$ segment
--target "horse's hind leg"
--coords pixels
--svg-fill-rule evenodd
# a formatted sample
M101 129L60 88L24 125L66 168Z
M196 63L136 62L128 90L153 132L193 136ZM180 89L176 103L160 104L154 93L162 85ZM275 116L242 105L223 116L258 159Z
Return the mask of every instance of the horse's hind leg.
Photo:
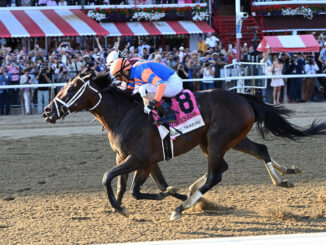
M295 166L291 166L290 168L287 168L279 164L273 159L271 159L272 164L275 169L281 174L283 175L288 174L298 174L302 172L300 169Z
M264 162L270 177L274 185L282 187L293 187L294 185L286 180L284 180L276 173L275 169L278 170L278 168L274 168L273 160L271 159L267 148L266 145L256 143L252 141L248 138L244 138L239 144L232 148L234 149L254 156L259 159L262 159Z
M170 220L178 219L181 218L182 212L182 211L191 207L208 191L222 180L222 173L226 171L228 169L228 165L227 164L223 158L215 155L216 154L211 154L208 158L208 169L207 178L203 186L202 186L196 191L192 194L178 207L175 210L171 215ZM201 179L205 179L205 175L201 178Z

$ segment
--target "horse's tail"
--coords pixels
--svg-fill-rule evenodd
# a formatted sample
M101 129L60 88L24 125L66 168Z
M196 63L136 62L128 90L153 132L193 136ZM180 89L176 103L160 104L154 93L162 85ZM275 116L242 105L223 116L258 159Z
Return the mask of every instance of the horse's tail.
M296 140L301 137L304 137L318 135L326 135L326 122L318 123L315 120L308 129L301 130L296 126L289 122L285 117L289 115L291 111L280 106L275 106L267 104L260 100L254 96L245 94L239 94L246 99L253 109L255 114L255 120L259 134L264 138L266 134L272 134L279 137L287 138L292 140Z

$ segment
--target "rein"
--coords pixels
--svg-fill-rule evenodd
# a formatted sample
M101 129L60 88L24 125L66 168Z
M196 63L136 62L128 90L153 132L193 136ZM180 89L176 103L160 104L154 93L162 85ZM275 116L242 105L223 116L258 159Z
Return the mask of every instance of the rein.
M71 113L69 109L69 107L73 105L83 94L85 91L87 87L94 91L99 97L99 98L98 102L91 108L87 110L93 110L99 105L102 100L102 95L98 90L94 88L90 85L90 81L89 79L85 82L83 78L79 77L78 78L79 80L83 82L83 84L76 93L67 103L56 97L53 99L56 109L59 119L61 116L60 111L58 105L59 103L64 106L62 107L67 109L66 110L65 112L64 110L62 116L64 116Z

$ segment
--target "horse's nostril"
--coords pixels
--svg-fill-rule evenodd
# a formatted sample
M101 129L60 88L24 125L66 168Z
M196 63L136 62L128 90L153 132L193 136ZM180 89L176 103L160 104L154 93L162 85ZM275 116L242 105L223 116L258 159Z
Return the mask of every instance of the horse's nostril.
M52 112L52 108L51 107L47 107L43 110L46 112Z
M41 115L45 118L47 117L47 114L45 112Z

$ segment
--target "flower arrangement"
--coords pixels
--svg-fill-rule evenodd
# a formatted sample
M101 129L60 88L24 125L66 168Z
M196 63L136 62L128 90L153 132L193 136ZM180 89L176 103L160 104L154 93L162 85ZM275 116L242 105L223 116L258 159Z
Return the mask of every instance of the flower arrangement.
M139 8L136 6L132 8L126 9L127 8L103 9L98 8L91 10L85 10L84 13L91 18L99 22L114 21L156 21L164 19L173 20L185 20L202 21L207 19L208 15L207 8L203 7L197 4L194 8L188 6L182 7L157 7Z
M314 17L312 9L301 6L295 9L282 9L282 15L286 16L290 15L294 16L295 15L303 15L303 17L304 17L311 20Z
M132 15L132 19L136 19L138 21L144 20L147 21L153 21L157 20L156 21L161 19L165 17L166 14L164 12L162 13L150 13L143 11L141 12L135 12L133 16Z
M306 18L310 20L313 19L314 15L315 15L321 12L326 12L326 5L272 5L268 6L256 6L252 7L252 13L253 11L256 15L260 15L264 16L268 15L273 16L277 15L288 16L302 15L305 19Z

